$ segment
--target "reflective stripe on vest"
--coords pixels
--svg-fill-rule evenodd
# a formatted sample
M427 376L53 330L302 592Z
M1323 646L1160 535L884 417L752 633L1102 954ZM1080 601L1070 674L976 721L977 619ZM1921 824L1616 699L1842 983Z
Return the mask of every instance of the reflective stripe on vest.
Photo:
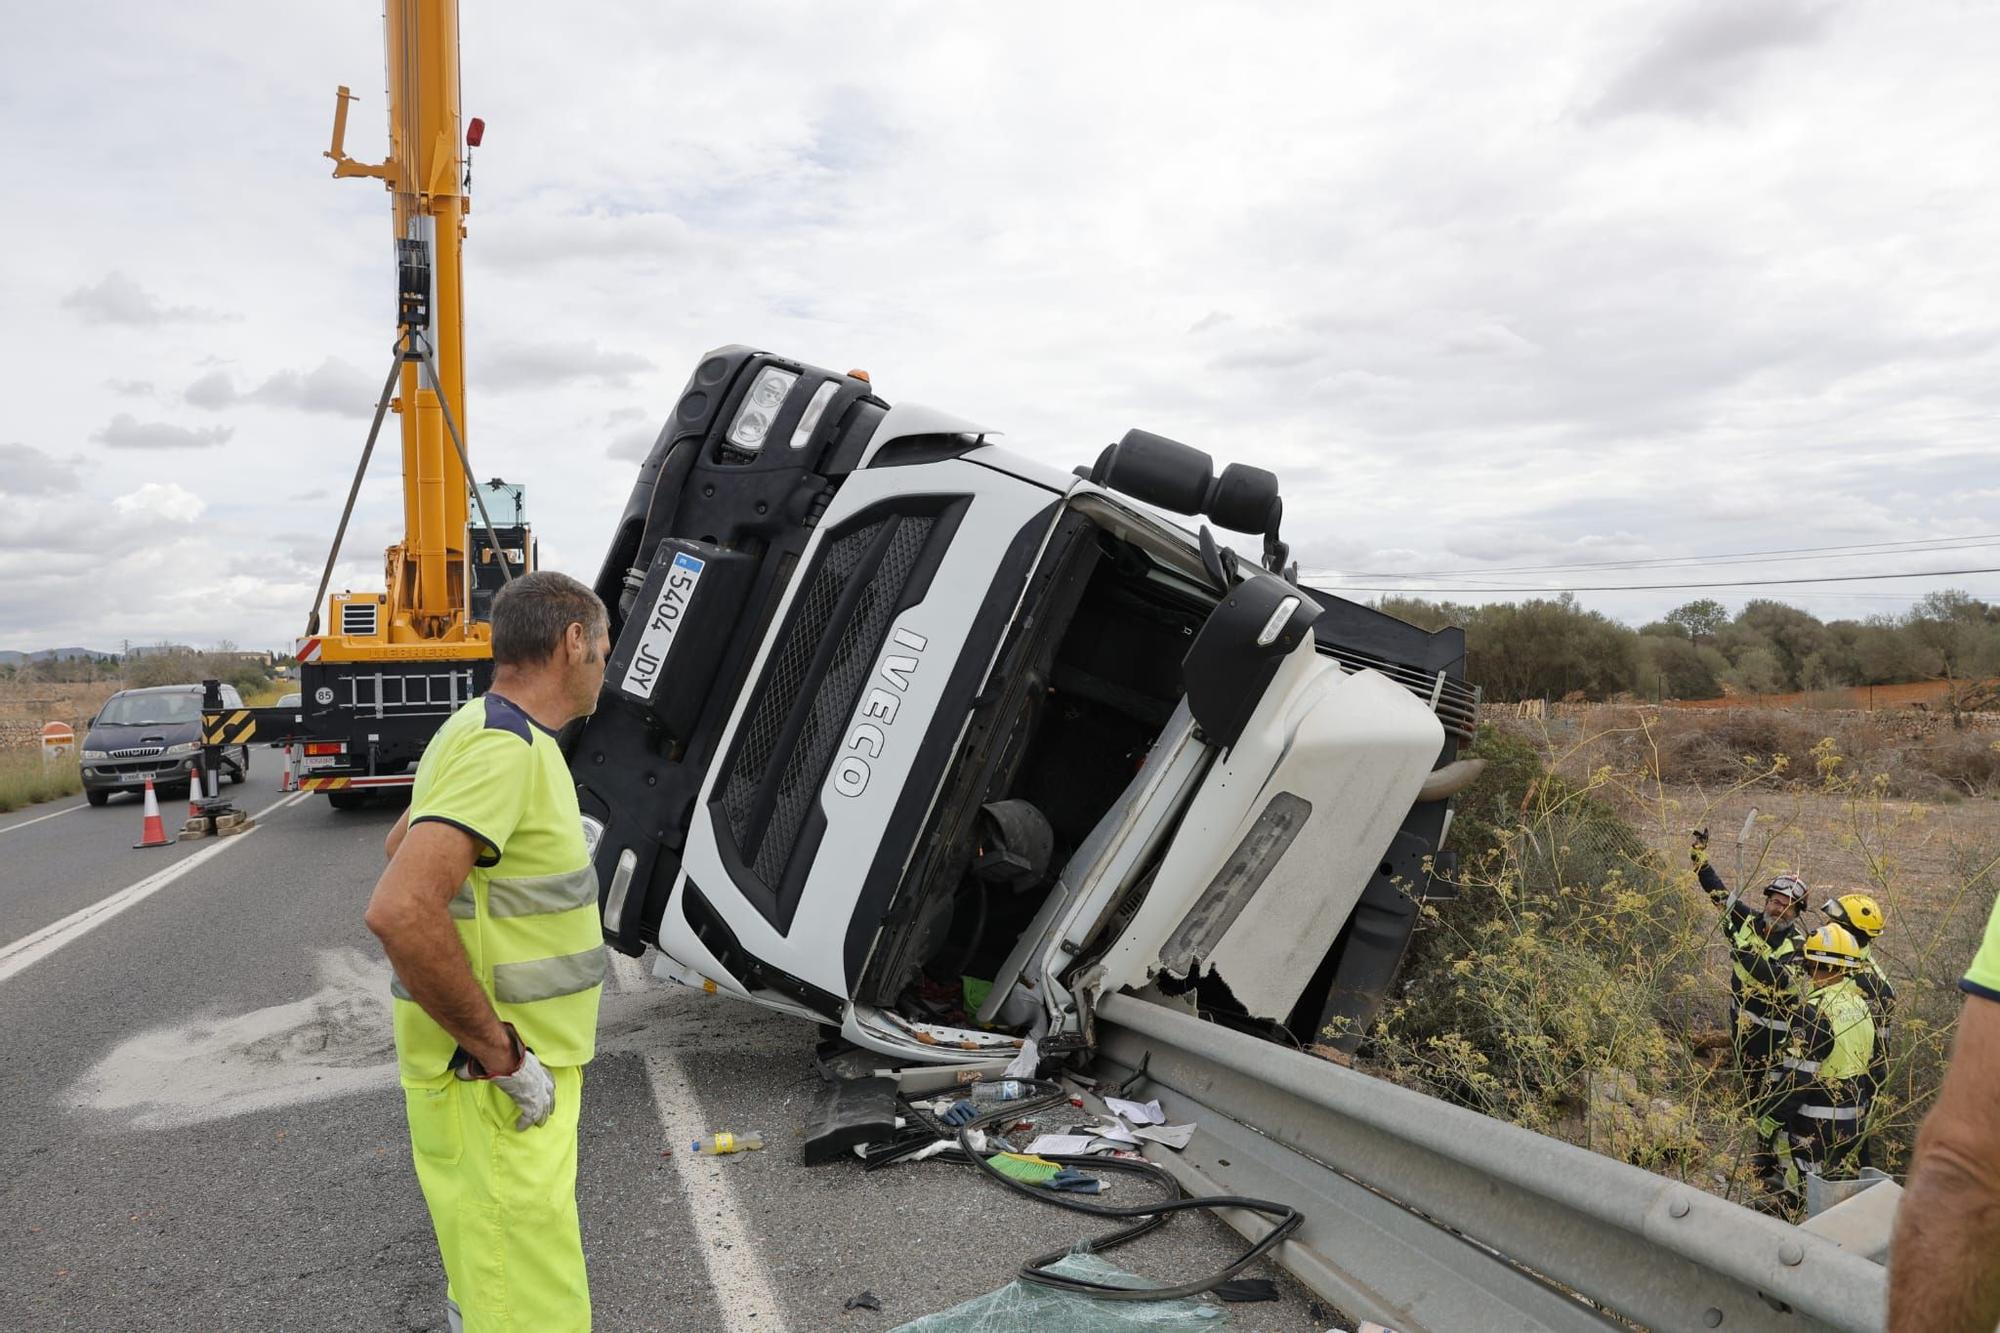
M1795 1071L1808 1074L1818 1074L1822 1062L1815 1060L1808 1060L1786 1057L1781 1062L1784 1068Z
M573 994L600 984L604 978L607 962L605 945L600 944L581 952L529 961L498 964L493 968L493 998L503 1004L526 1004Z
M608 963L598 913L595 870L587 864L575 870L542 876L495 877L476 895L468 878L448 906L474 976L491 1000L500 1019L515 1026L523 1041L548 1063L569 1064L586 1062L594 1051L598 1002ZM406 1084L442 1074L457 1043L413 1002L407 988L391 973L399 1065Z
M598 889L594 867L586 866L575 871L547 876L495 878L488 883L488 912L492 918L509 918L556 913L596 902ZM467 879L449 903L450 915L458 919L473 919L477 913L471 882Z
M1863 1108L1856 1106L1839 1107L1815 1105L1797 1107L1797 1114L1807 1118L1832 1121L1849 1121L1858 1120L1863 1112Z
M1788 1021L1768 1018L1754 1012L1746 1007L1741 1007L1738 1012L1754 1024L1776 1031L1790 1033L1792 1024Z

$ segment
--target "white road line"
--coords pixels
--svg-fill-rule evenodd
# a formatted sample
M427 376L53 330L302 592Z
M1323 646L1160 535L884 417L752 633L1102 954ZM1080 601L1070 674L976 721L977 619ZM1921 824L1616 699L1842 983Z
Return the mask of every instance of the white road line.
M688 1205L693 1229L727 1333L786 1333L783 1309L776 1299L762 1257L753 1242L738 1209L728 1173L729 1163L698 1157L687 1146L705 1131L700 1105L681 1061L669 1051L648 1051L643 1057L657 1110ZM642 962L614 954L612 967L623 992L649 983Z
M80 804L30 819L0 827L0 834L13 831L86 808L88 804Z
M113 894L0 949L0 983L68 945L134 905L155 894L220 853L254 835L254 827L237 836L216 840L213 844ZM261 813L270 814L291 802L282 800Z

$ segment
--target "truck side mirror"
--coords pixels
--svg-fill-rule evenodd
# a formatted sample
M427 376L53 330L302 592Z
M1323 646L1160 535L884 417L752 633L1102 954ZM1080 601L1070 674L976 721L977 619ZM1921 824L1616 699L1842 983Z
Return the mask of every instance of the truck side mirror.
M1182 662L1182 677L1189 707L1207 742L1225 749L1235 743L1282 662L1309 635L1323 608L1293 585L1273 576L1257 573L1231 590L1210 614Z

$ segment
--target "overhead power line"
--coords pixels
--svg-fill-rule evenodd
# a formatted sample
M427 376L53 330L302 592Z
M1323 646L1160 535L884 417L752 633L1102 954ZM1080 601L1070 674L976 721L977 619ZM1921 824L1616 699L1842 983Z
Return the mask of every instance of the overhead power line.
M1776 586L1882 580L1931 578L2000 573L2000 566L1943 570L1868 573L1833 576L1652 584L1550 586L1392 587L1330 582L1323 585L1330 590L1393 593L1415 596L1449 593L1467 594L1522 593L1560 594L1570 592L1675 591L1707 589Z
M1775 548L1763 551L1639 558L1606 561L1517 566L1496 566L1427 571L1352 571L1350 577L1373 578L1472 578L1489 574L1559 572L1611 569L1663 568L1679 565L1712 565L1787 561L1815 558L1845 558L1902 551L1912 553L1975 548L2000 544L2000 532L1877 543L1844 544L1816 547Z

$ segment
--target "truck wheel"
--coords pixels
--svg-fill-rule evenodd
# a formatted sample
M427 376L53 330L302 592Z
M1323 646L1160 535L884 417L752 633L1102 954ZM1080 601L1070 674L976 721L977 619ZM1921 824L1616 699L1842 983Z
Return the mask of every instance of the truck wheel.
M367 793L348 790L330 790L326 792L326 797L331 808L338 811L351 811L363 808L368 800Z
M102 807L106 805L110 794L107 790L99 789L86 789L84 794L89 805L96 807Z

